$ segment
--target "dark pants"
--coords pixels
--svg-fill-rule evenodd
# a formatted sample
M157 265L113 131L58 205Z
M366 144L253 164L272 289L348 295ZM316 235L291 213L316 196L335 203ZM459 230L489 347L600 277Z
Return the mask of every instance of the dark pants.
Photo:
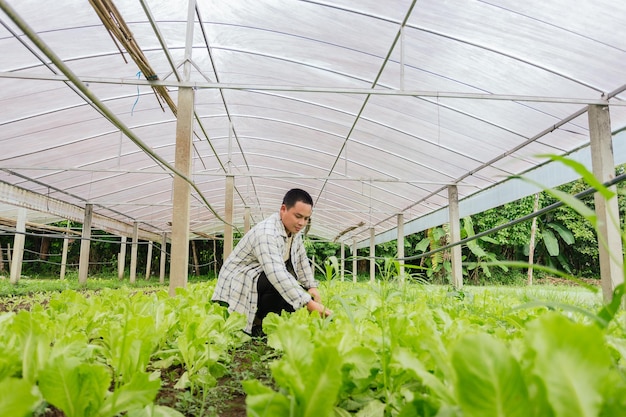
M263 271L259 277L257 285L258 297L258 305L255 320L255 324L260 324L263 319L271 312L279 314L283 311L291 312L295 311L291 304L286 301L269 281L265 273Z

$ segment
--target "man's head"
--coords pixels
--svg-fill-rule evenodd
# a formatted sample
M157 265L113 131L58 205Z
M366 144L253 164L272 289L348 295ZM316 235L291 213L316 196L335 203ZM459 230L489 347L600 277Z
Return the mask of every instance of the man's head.
M306 227L310 219L312 212L313 201L309 193L301 189L294 188L288 191L285 195L280 210L280 216L285 228L288 233L297 233L301 230Z

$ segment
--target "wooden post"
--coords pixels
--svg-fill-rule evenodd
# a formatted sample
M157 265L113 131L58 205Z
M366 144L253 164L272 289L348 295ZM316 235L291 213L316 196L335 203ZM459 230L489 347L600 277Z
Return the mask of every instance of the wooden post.
M192 246L192 253L194 265L195 276L200 276L200 270L198 256L197 249L196 240L192 240L191 242Z
M527 274L527 285L531 286L533 283L533 266L534 260L535 244L537 228L537 218L536 216L532 218L530 235L529 246L529 253L528 260L529 266ZM536 193L534 198L533 213L538 211L540 193Z
M65 236L63 240L62 257L61 261L60 280L65 280L67 262L67 258L69 243L69 238L70 222L68 219L67 223Z
M450 185L448 188L448 198L450 234L450 239L451 243L459 242L461 234L459 205L458 196L458 190L456 185ZM451 248L452 284L455 289L461 289L463 285L462 264L462 253L460 245L456 245Z
M79 275L78 279L80 284L85 284L87 280L89 267L90 251L91 229L93 213L93 204L86 204L84 214L84 219L82 229L80 253L79 268Z
M345 243L341 241L340 252L340 281L342 282L344 281L345 267Z
M214 275L216 279L218 275L217 262L217 243L216 245L217 240L215 239L213 239L213 263Z
M404 254L404 227L403 214L398 212L397 219L397 256L399 264L399 278L402 283L405 281Z
M614 289L624 281L623 262L623 251L621 238L620 221L617 194L608 201L601 194L596 192L594 195L595 211L597 215L600 271L604 300L608 302L612 299ZM611 128L609 108L607 105L589 105L588 114L591 145L592 168L595 177L603 183L615 179L615 164L613 154ZM616 185L608 188L616 192Z
M152 255L153 249L153 243L152 241L148 241L147 255L146 262L146 267L145 280L150 280L151 270Z
M233 249L233 235L234 233L232 223L233 225L234 197L234 175L226 175L225 184L225 214L224 235L223 258L224 260L229 256Z
M131 257L130 272L130 276L129 283L136 283L137 262L138 254L138 223L136 220L133 224L133 232L131 248Z
M11 245L9 244L7 244L7 260L9 267L9 273L11 268L12 262L12 254Z
M244 210L244 233L248 232L250 230L251 224L251 208L246 206Z
M126 261L125 261L127 242L127 237L125 236L121 236L120 245L120 251L118 254L118 278L119 280L123 280L125 271L125 265Z
M190 203L190 185L182 178L175 176L173 182L173 201L170 268L170 276L169 295L175 296L177 287L186 287L188 277L189 247ZM176 150L176 168L185 175L189 175L191 167L191 158L192 126L194 89L185 87L178 90L178 104Z
M352 264L353 272L352 270L353 276L353 283L357 283L358 279L358 270L357 272L358 267L357 252L358 252L357 247L357 243L356 239L353 239L352 254Z
M188 278L190 214L190 184L182 177L175 175L173 182L172 202L173 200L169 290L169 296L176 296L176 288L186 287ZM188 179L191 171L194 108L195 92L192 87L179 87L178 92L178 98L176 132L175 166L178 171ZM187 28L183 69L185 82L190 79L195 9L195 0L189 0L187 14Z
M164 284L165 280L165 275L167 255L167 236L165 232L162 233L162 234L160 261L160 265L159 282L160 284Z
M25 228L27 212L23 207L18 210L18 216L16 224L16 232L14 238L14 252L11 265L10 278L10 284L17 284L21 276L25 239L26 228Z
M375 247L375 229L374 227L370 227L370 263L369 261L370 267L370 282L374 282L375 280L376 274L376 270Z

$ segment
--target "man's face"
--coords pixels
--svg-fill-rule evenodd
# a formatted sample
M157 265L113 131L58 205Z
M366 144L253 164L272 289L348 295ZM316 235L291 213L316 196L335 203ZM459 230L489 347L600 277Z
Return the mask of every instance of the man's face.
M312 206L303 202L299 201L288 210L285 205L281 205L280 212L281 219L287 232L293 234L297 233L305 227L308 223L312 213Z

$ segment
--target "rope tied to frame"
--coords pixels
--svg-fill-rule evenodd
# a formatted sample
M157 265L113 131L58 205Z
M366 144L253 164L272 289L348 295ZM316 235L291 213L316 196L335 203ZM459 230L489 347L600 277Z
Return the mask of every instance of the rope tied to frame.
M139 85L137 85L137 96L135 101L131 109L131 116L133 116L135 107L139 101L140 95ZM140 79L142 73L143 72L139 71L136 73L137 79Z

